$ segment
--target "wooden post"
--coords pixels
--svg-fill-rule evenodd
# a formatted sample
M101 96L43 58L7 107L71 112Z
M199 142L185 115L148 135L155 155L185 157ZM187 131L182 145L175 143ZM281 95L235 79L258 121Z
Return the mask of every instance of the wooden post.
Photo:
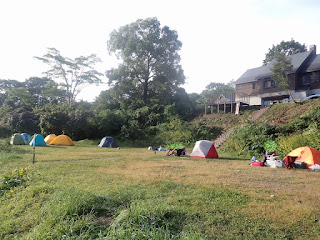
M36 135L35 133L32 142L33 140L33 157L32 164L36 163L35 162L35 148L36 142L35 141Z
M207 113L207 105L205 103L205 116Z
M218 102L217 114L218 113L219 115L220 106Z

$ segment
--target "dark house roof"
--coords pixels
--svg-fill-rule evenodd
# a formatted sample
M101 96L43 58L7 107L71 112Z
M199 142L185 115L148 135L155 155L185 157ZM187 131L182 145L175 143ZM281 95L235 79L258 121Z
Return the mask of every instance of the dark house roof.
M271 62L264 66L259 67L255 68L249 69L238 79L236 80L235 84L239 84L253 82L258 80L259 79L270 77L272 76L272 72L271 69L273 65L274 61L271 61ZM301 66L309 57L311 55L312 51L307 51L288 56L290 57L292 61L293 69L292 73L295 73ZM318 58L319 64L320 66L320 58ZM311 67L313 63L314 62L309 66Z
M316 55L316 56L312 62L309 66L306 71L309 72L320 70L320 54L318 55Z

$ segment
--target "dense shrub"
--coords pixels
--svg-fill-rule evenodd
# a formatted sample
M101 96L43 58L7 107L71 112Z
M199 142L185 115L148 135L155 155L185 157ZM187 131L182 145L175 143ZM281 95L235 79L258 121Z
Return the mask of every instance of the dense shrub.
M315 131L309 131L302 134L300 133L296 133L289 136L280 136L277 140L278 145L277 149L277 153L281 156L283 157L291 151L299 147L306 146L312 147L317 149L320 150L320 138L319 134Z
M223 128L219 126L213 124L208 121L206 121L202 119L203 120L196 120L190 123L189 124L189 128L191 131L191 138L190 140L194 142L198 140L205 140L203 139L209 140L213 140L217 138L222 132Z
M232 152L236 152L241 155L242 154L248 154L246 153L255 154L260 154L264 152L264 147L263 149L264 143L268 140L273 140L277 137L279 133L277 127L274 125L266 124L268 123L257 124L254 122L249 122L249 124L245 126L235 130L223 147L222 150Z

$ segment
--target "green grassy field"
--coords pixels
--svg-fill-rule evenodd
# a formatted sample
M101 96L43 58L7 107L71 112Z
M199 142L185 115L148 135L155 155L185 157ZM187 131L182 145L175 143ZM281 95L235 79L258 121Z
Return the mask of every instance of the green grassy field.
M36 148L36 163L32 165L32 148L28 146L2 147L0 155L0 239L320 239L320 186L318 182L320 173L307 170L294 170L253 167L248 165L249 160L234 159L226 154L221 154L221 158L208 161L183 157L165 156L164 152L155 153L146 149L131 148L111 149L97 147L94 142L82 141L71 147L53 146Z

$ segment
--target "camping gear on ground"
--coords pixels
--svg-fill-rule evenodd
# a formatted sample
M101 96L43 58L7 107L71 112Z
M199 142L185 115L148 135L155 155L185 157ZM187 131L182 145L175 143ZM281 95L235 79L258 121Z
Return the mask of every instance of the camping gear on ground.
M299 161L304 162L308 165L306 166L309 167L316 164L320 164L320 152L317 150L313 148L306 146L304 147L300 147L292 151L288 154L287 155L285 159L288 157L289 157L297 158L293 161ZM289 158L287 159L291 160ZM293 159L291 159L292 162Z
M264 162L262 161L263 162L257 161L252 161L251 164L252 166L256 166L260 167L264 166Z
M255 156L253 156L250 161L250 164L248 165L255 166L261 166L259 167L264 166L264 161L261 161L257 160Z
M167 149L166 148L162 148L161 146L155 150L160 151L167 151Z
M115 148L119 147L116 142L112 137L108 136L107 136L103 138L102 139L99 145L97 146L102 147Z
M37 134L33 136L29 144L31 146L33 146L35 143L35 146L46 146L46 144L42 135L41 134Z
M266 160L267 167L276 168L283 168L284 166L284 162L283 164L282 160L276 159L268 159L270 160Z
M22 137L26 145L27 143L28 145L30 138L31 140L31 135L30 135L26 133L21 133L21 137Z
M178 156L185 155L185 146L181 144L172 144L165 146L167 147L167 151L166 155L168 156L173 155Z
M289 169L294 168L295 168L295 164L294 163L297 158L297 157L286 156L283 161L285 165L285 167Z
M201 141L197 141L190 156L190 157L195 158L218 158L218 155L213 143L214 142L212 142L208 140L199 140Z
M320 165L318 164L316 164L311 166L308 168L314 171L320 171Z
M295 168L298 169L306 169L307 168L307 164L304 162L299 161L295 161Z
M44 139L46 143L46 144L50 144L53 139L57 137L55 134L51 134L45 137L47 138Z
M26 144L22 137L19 133L15 133L11 138L10 140L10 144L13 145L24 145Z
M65 135L60 135L58 136L51 141L49 145L58 145L69 146L73 146L74 144L72 140L69 136Z

